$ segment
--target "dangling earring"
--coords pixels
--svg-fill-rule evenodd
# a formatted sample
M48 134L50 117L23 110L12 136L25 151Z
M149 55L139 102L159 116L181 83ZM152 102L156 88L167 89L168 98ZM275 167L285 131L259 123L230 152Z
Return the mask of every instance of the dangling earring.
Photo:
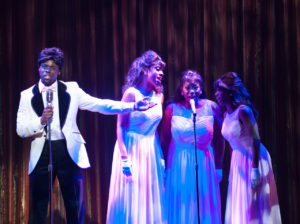
M146 68L143 68L143 74L145 77L148 73Z

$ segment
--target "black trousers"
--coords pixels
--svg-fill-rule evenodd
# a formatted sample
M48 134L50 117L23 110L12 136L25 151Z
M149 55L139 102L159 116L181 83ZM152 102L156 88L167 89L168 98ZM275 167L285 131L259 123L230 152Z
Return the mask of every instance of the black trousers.
M63 198L66 211L67 221L68 224L84 223L84 211L83 188L83 179L82 170L73 162L68 153L65 140L59 140L55 141L51 141L53 168L53 182L57 176L59 183ZM50 174L48 170L49 160L49 141L46 141L40 158L35 168L29 177L29 186L30 190L29 205L30 203L29 220L29 224L46 224L48 206L50 193L49 188L49 176ZM53 217L54 222L55 224L55 217Z

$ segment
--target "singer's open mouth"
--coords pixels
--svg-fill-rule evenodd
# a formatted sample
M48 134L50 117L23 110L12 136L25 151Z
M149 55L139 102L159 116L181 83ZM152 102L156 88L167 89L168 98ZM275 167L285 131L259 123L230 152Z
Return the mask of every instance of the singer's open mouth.
M51 76L49 74L45 74L47 75L44 75L44 79L47 80L51 79Z
M162 76L158 76L156 79L156 82L159 84L161 84L162 80Z

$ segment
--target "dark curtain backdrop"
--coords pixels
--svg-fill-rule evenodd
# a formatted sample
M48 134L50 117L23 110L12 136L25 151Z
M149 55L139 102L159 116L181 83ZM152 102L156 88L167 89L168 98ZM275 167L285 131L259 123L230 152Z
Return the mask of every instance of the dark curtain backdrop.
M164 80L166 102L172 96L178 84L181 72L188 68L196 69L201 73L205 81L205 88L209 98L214 99L213 81L226 71L235 71L239 74L252 96L255 104L260 113L258 119L261 138L271 154L278 192L283 223L300 223L300 165L299 161L300 113L300 0L148 0L1 0L0 5L0 70L1 74L0 111L0 223L25 223L28 219L28 165L30 141L19 138L16 134L16 115L21 91L35 84L39 79L37 63L37 55L44 47L58 46L65 52L65 64L61 78L66 81L75 80L87 92L100 98L121 99L121 89L131 62L146 50L152 49L158 52L167 63ZM86 223L105 223L113 149L116 138L115 130L116 116L109 116L88 112L80 112L78 116L78 124L87 143L87 149L92 167L84 172L86 212ZM54 215L55 223L66 223L63 202L56 182L54 186ZM225 202L228 167L231 152L227 148L224 161L225 176L222 182L222 201Z

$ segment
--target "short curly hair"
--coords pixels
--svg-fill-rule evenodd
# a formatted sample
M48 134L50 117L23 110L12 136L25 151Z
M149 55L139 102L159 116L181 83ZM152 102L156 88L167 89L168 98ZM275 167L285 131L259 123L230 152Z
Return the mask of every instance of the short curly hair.
M60 70L62 70L64 63L64 53L59 48L55 47L50 47L52 48L46 48L41 51L38 57L38 66L40 67L41 64L45 62L45 61L52 60L57 64Z
M152 50L149 50L145 52L141 56L135 59L131 65L126 78L126 84L122 87L123 93L130 87L135 87L139 85L142 82L144 73L142 68L149 68L154 65L158 65L159 66L163 69L165 68L166 64L157 53ZM161 86L155 91L160 92L164 91L163 90L163 86Z
M180 83L175 93L172 101L170 102L181 102L185 101L185 99L183 95L182 97L181 90L183 86L186 81L193 81L191 80L198 82L201 88L202 92L199 97L199 98L203 99L206 98L206 94L204 90L204 83L203 79L199 73L195 70L190 69L186 70L182 73Z

